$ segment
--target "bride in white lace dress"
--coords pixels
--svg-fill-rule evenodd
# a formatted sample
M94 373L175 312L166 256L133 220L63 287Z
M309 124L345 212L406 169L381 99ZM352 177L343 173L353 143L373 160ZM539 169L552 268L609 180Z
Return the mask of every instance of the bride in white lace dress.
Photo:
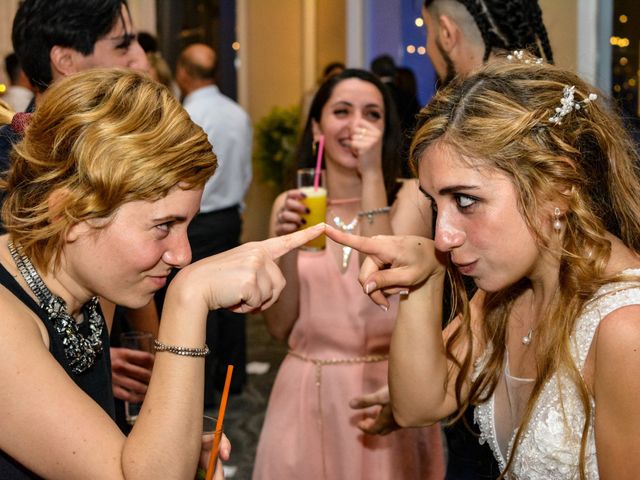
M390 375L391 404L396 421L403 426L427 425L476 405L476 420L481 432L480 442L489 443L506 479L635 478L640 470L640 401L640 181L636 173L637 154L622 125L603 98L573 73L538 63L524 55L512 55L522 62L495 61L467 79L460 79L438 93L421 114L410 154L419 175L421 191L430 199L437 214L435 241L414 237L353 237L331 230L329 236L369 254L359 278L372 299L384 308L387 293L404 292L391 346ZM443 286L448 277L454 282L454 316L442 335L440 320ZM479 289L471 300L465 297L460 275L472 277Z

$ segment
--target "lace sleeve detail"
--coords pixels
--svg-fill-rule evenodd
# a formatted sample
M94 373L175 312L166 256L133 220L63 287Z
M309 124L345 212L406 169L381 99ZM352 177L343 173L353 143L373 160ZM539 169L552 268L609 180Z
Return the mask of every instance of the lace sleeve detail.
M583 368L597 328L601 320L614 311L625 306L636 305L640 305L640 285L635 282L624 282L605 285L599 290L593 300L586 305L576 324L571 346L572 350L572 354L576 362L577 367L581 371Z

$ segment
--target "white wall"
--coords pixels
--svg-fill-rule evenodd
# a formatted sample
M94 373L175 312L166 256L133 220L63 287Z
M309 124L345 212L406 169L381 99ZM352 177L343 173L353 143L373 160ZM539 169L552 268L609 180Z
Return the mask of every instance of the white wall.
M11 39L11 35L13 20L18 6L19 0L2 0L0 3L0 58L2 61L2 66L0 69L0 83L9 83L4 68L4 60L5 56L13 51Z

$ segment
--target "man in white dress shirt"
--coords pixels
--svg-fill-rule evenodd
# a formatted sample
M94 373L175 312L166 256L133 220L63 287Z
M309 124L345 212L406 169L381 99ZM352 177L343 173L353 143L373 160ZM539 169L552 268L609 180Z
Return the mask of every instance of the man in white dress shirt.
M176 70L176 80L183 96L183 105L193 121L205 131L218 159L218 170L205 186L199 214L193 220L188 231L194 261L238 246L242 227L241 212L244 198L252 178L252 128L249 116L236 102L221 93L215 82L217 62L215 50L205 44L194 44L187 47L180 55ZM231 391L239 393L245 381L246 345L245 316L224 310L210 312L207 329L207 343L213 347L213 354L208 357L205 366L205 404L211 405L213 398L213 388L222 389L228 363L235 365Z
M26 111L34 96L34 93L28 78L22 69L18 58L15 53L10 53L5 58L5 69L10 81L10 85L7 91L2 97L12 108L16 112L22 112Z

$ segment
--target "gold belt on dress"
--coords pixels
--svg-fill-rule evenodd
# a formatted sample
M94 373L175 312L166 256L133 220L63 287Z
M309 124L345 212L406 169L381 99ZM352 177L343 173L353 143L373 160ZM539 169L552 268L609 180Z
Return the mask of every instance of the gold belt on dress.
M312 363L317 366L344 364L350 364L373 363L388 360L389 356L388 354L382 355L369 355L342 359L338 358L326 359L317 359L308 357L292 350L287 351L291 355L304 361Z
M322 367L329 365L362 364L369 363L374 363L388 360L389 354L381 355L370 355L348 358L317 359L309 357L289 349L288 354L303 361L312 363L315 367L315 381L319 414L318 423L320 431L320 438L323 473L323 478L327 480L326 459L324 444L323 412L322 405L321 387L322 373ZM345 399L345 404L347 403L349 399Z

